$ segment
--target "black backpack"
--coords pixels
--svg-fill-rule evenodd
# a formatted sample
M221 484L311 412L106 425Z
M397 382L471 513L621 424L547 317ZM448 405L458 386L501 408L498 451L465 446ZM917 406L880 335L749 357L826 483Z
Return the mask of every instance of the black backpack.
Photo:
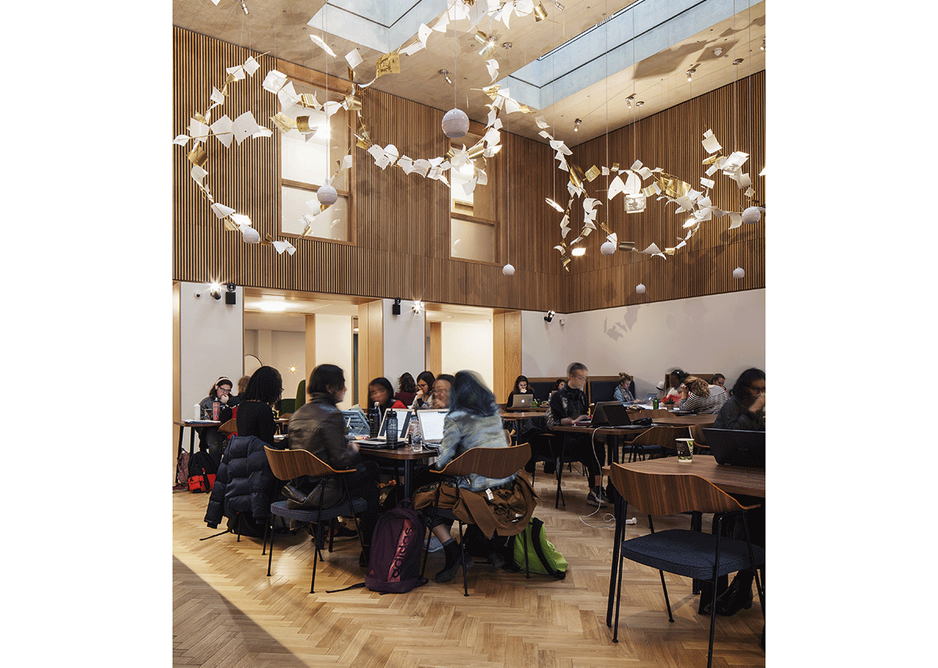
M387 511L379 517L374 530L371 543L369 565L364 584L370 590L382 592L403 593L427 582L425 578L420 577L422 554L426 531L426 527L422 516L414 509L412 500L405 498L394 508Z

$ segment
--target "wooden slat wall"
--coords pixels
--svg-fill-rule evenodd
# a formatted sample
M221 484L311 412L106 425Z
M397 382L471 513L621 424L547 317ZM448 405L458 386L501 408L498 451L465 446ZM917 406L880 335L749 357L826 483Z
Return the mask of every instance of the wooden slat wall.
M502 131L503 145L495 175L500 221L495 265L449 259L449 191L442 183L390 168L382 171L358 148L352 177L353 245L290 237L297 250L294 255L278 255L271 246L244 244L239 233L225 231L188 175L191 167L181 148L174 146L174 280L200 282L216 279L249 287L406 299L497 308L569 312L764 287L764 222L727 233L725 219L711 224L691 241L691 249L664 260L636 254L599 255L602 234L591 235L586 256L575 261L569 274L563 270L553 246L559 241L559 215L544 203L544 197L566 202L566 172L557 171L550 146ZM207 108L212 86L222 87L225 70L254 54L261 66L254 78L230 84L227 103L213 115L233 118L250 108L263 126L277 110L276 97L260 88L260 81L271 68L299 77L305 68L174 27L174 135L187 129L190 116ZM609 133L608 161L627 166L637 157L697 185L705 152L699 143L703 131L711 127L728 150L732 150L733 86L728 86L637 123L635 151L630 127ZM213 137L209 142L208 182L217 200L248 214L263 237L279 238L279 140L250 138L225 150ZM393 145L412 158L444 155L448 141L439 129L443 111L368 89L364 102L366 121L376 142ZM764 73L737 83L737 147L749 148L748 123L752 118L754 143L749 164L758 196L764 193L763 179L756 176L764 161ZM650 242L673 244L683 221L653 201L645 213L626 216L618 199L610 208L610 225L621 237L643 248ZM575 159L583 168L607 163L607 139L601 138L575 148ZM733 183L719 176L713 199L718 206L738 209L743 203ZM746 278L736 282L729 275L737 265L746 269ZM643 297L635 296L633 288L641 280L649 289ZM500 273L505 261L517 268L513 278ZM602 176L591 184L591 194L601 186ZM305 71L307 81L322 77L315 72Z

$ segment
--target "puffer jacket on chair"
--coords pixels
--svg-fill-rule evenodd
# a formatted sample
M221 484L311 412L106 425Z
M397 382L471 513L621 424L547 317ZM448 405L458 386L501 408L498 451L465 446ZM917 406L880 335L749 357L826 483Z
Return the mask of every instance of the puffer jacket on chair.
M209 500L205 521L210 528L216 528L223 517L233 517L237 513L249 513L261 526L266 522L277 482L270 469L264 448L267 444L255 436L234 436L229 442L222 459Z

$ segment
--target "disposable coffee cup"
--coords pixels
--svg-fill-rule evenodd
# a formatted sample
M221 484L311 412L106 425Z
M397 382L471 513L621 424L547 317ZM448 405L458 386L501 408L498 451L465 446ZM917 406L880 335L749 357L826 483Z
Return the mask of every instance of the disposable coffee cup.
M678 458L679 463L690 463L693 459L693 452L694 440L690 438L683 438L681 439L676 439Z

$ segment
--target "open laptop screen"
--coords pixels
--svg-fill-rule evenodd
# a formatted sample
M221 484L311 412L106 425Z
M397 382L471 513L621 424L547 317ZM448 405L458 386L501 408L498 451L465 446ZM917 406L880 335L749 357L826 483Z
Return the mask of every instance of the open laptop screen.
M440 442L443 437L443 428L445 417L449 409L441 409L439 410L419 410L418 415L424 442Z
M382 419L378 436L383 439L387 439L387 420L389 412L393 410L396 414L398 423L398 440L401 441L405 439L408 432L411 411L408 409L387 409Z

